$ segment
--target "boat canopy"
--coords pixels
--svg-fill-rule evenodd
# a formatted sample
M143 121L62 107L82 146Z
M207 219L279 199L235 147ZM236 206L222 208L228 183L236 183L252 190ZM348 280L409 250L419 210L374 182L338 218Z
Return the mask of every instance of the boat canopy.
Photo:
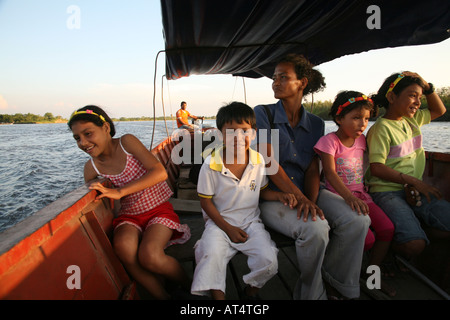
M330 61L342 56L380 48L436 43L444 40L450 36L450 1L434 0L421 1L399 0L378 0L372 1L350 0L212 0L161 0L161 5L165 42L166 68L166 79L175 79L195 74L228 74L256 78L264 76L271 77L277 61L288 53L299 53L304 55L315 65Z

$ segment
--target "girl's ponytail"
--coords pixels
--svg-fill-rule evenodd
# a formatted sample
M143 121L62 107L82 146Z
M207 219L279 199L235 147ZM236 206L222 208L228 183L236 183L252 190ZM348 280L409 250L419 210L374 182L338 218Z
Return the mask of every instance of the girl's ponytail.
M314 93L324 89L326 85L325 80L321 72L315 69L311 69L308 79L308 84L304 90L303 92L305 96L306 95L310 93Z

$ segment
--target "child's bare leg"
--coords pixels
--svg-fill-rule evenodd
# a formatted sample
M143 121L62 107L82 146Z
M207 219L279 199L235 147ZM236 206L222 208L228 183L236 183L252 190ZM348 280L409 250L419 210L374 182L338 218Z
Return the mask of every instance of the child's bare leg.
M256 296L256 295L259 291L260 290L259 288L248 285L247 285L244 290L244 292L247 296L252 297Z
M164 247L171 238L173 231L169 228L160 224L152 224L144 233L143 238L139 247L139 251L138 255L140 264L146 269L150 271L161 275L169 279L182 285L184 289L190 291L191 282L184 270L176 259L165 254Z
M394 242L392 245L394 251L402 256L407 259L412 259L416 257L425 249L426 245L426 241L422 239L418 239L416 240L412 240L408 242L399 244Z
M164 288L158 277L142 267L138 260L138 251L140 236L140 231L135 227L129 224L123 224L115 230L113 243L115 252L127 270L133 278L135 280L140 284L156 299L169 299L170 297Z
M382 241L376 240L371 250L369 261L370 266L371 265L376 265L380 266L387 254L391 243L390 241Z
M223 291L219 290L211 290L211 295L214 300L225 300L225 293Z
M390 246L391 241L382 241L376 240L371 250L371 254L369 260L369 264L372 265L376 265L381 267L383 261L386 256ZM381 280L381 290L387 294L392 297L396 295L396 290L389 285L385 281Z

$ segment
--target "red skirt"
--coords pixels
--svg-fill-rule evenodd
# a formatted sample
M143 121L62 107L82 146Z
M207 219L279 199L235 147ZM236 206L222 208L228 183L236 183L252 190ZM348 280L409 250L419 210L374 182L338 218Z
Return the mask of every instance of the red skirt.
M174 212L173 207L168 201L144 213L135 215L126 214L122 214L113 220L113 228L115 229L124 224L130 224L136 227L141 232L145 231L150 226L154 224L161 224L173 230L173 233L171 238L166 246L167 247L173 244L179 244L184 243L190 239L190 230L187 224L181 224L178 215Z

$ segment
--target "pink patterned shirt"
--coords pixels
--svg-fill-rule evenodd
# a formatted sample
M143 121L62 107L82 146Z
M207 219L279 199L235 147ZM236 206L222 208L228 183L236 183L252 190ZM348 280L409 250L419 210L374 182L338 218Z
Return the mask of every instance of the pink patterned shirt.
M314 148L314 150L319 154L323 152L334 156L336 171L339 176L349 190L364 193L364 185L363 181L364 171L364 152L366 148L366 143L365 136L362 135L356 139L352 147L348 147L344 146L336 134L332 132L320 138ZM327 189L336 193L333 187L326 181L325 181Z

